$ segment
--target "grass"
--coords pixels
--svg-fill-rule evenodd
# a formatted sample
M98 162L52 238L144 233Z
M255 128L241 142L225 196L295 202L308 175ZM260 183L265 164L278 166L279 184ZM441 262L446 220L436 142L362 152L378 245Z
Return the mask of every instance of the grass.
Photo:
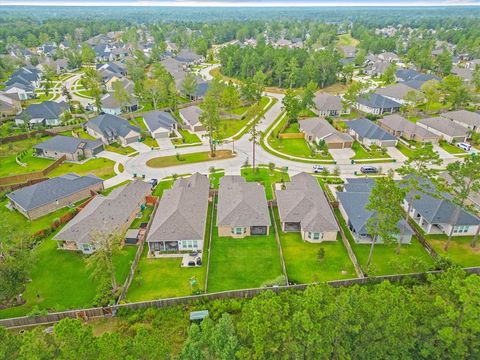
M54 162L54 160L38 157L33 156L33 150L29 150L28 153L23 156L21 160L22 163L27 164L27 166L23 166L19 165L16 161L16 155L12 155L4 157L0 157L0 177L28 173L42 170Z
M155 148L159 146L156 140L149 136L146 136L142 141L144 144L152 148L152 147Z
M284 259L285 260L289 282L300 283L308 283L344 279L356 277L355 270L340 237L335 242L313 243L307 242L302 239L300 232L283 232L281 229L277 209L275 209L275 214L277 221ZM324 248L325 254L324 259L319 261L317 257L320 248Z
M251 119L249 117L244 119L223 119L219 121L218 129L217 134L218 139L225 139L230 137L236 134L244 128Z
M413 236L410 244L405 244L401 246L400 255L395 253L396 243L388 244L377 244L375 245L370 266L368 270L368 275L385 275L426 271L433 268L433 260L424 248L420 243L417 238ZM354 242L352 235L346 224L345 220L338 209L335 209L335 214L341 225L343 231L348 239L350 244L359 264L365 273L367 272L366 265L370 248L370 244L358 244Z
M360 41L352 37L350 33L346 33L348 34L342 34L338 36L337 45L338 46L352 46L357 47L360 42Z
M134 119L130 119L129 122L130 124L134 126L139 127L145 132L148 132L148 130L146 126L144 120L143 122L143 117L135 117Z
M40 137L34 136L27 139L5 144L0 144L0 157L4 157L17 154L23 151L31 149L33 146L50 138L49 136L44 136Z
M119 154L124 155L128 155L136 151L132 148L128 146L123 147L117 143L111 143L113 144L107 145L105 146L105 150L113 152Z
M445 141L439 141L439 146L444 150L451 154L467 154L465 151L456 146Z
M34 250L34 255L36 259L36 263L31 273L32 281L27 284L23 297L26 302L23 306L0 310L0 318L26 315L35 305L42 309L61 311L76 308L88 307L92 306L96 291L96 280L90 278L90 273L86 268L84 260L85 256L80 253L58 250L56 241L49 239L43 241L39 247ZM114 259L117 281L122 284L126 278L137 247L124 247L119 256Z
M469 245L473 238L472 236L457 236L453 237L449 245L448 251L444 251L444 246L447 240L447 235L427 235L426 238L439 255L448 258L457 264L463 267L471 267L480 265L480 246L473 248Z
M404 144L400 141L398 141L396 147L400 152L408 158L411 158L413 154L413 150L409 147Z
M390 158L390 156L385 150L385 152L380 148L376 146L372 145L370 150L368 150L362 145L357 141L354 141L352 145L352 149L355 153L355 154L351 159L355 160L374 159L379 159Z
M180 129L177 131L181 134L182 138L180 139L175 139L171 141L176 145L185 144L189 144L200 143L201 139L195 134L183 129Z
M211 173L209 174L210 184L211 182L211 187L215 189L218 189L220 180L225 174L223 171L217 171L219 172Z
M54 177L73 172L79 175L93 174L105 180L115 176L114 167L114 161L108 159L100 158L90 159L84 163L80 164L74 163L68 163L66 162L61 165L48 174L49 177Z
M200 152L187 154L167 156L161 157L153 158L147 161L147 166L154 168L161 168L180 165L202 162L217 160L221 160L230 158L235 157L230 150L217 150L214 158L210 157L210 152Z
M257 167L254 172L252 168L241 168L241 176L245 177L246 180L250 182L259 182L264 186L267 200L271 200L274 199L274 195L272 185L278 182L289 182L290 180L288 173L277 171L272 172L267 168L259 168Z
M219 237L217 227L214 227L211 247L211 254L209 272L209 283L208 292L214 292L227 290L253 288L262 286L266 282L274 281L282 276L282 272L279 252L274 233L273 225L270 229L270 235L266 236L251 236L241 239L236 239L228 237Z
M154 207L152 206L146 206L142 213L142 217L140 218L135 218L132 223L130 227L130 228L134 229L138 229L142 223L147 223L149 220L153 211Z
M96 138L87 133L85 130L81 129L78 129L74 130L78 137L85 139L93 140L97 139Z

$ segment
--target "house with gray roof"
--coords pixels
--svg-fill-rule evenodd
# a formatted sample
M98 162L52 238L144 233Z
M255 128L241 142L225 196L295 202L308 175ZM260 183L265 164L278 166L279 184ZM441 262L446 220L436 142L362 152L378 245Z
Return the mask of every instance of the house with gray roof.
M203 249L209 199L209 192L210 184L208 176L196 173L187 178L181 178L175 181L172 188L164 191L153 219L151 227L146 240L149 247L149 255L153 257L162 252L190 252L197 251L201 252Z
M349 108L344 108L343 104L340 97L332 95L327 93L317 92L315 95L314 101L315 105L315 109L318 115L323 116L339 116L343 114L347 114L351 112Z
M479 133L480 131L480 113L464 110L458 110L456 111L452 111L440 114L441 116L450 120L457 124L458 124L472 131Z
M122 103L116 98L113 92L108 92L101 98L102 110L105 114L115 115L119 115L123 112L133 112L137 110L138 106L138 102L136 98L131 94L128 102ZM129 91L126 87L127 93ZM127 79L127 83L129 82Z
M128 184L122 186L115 189L107 196L99 195L95 196L80 212L57 233L54 238L58 243L60 249L76 251L80 251L86 254L90 254L96 251L96 238L100 234L104 234L117 233L123 235L136 217L145 201L145 197L151 193L151 185L140 180L137 180Z
M348 133L354 138L364 145L368 147L375 145L381 147L392 147L396 146L397 142L396 137L390 134L379 126L370 120L365 118L353 120L347 122L348 129Z
M282 231L287 232L300 232L303 240L314 243L328 241L336 241L339 230L335 217L326 197L316 178L306 173L299 173L291 178L291 182L285 184L285 189L276 190L276 196Z
M342 54L343 54L344 58L350 59L355 58L357 51L357 50L355 46L347 45L341 45L343 46L339 46L339 49Z
M387 131L394 136L403 138L407 140L412 140L418 142L424 143L429 142L434 143L438 143L440 136L431 132L428 130L412 122L397 114L391 114L393 115L388 115L383 118L378 120L378 125Z
M36 126L56 126L60 125L61 121L61 117L65 112L69 110L68 104L64 102L45 101L41 103L29 105L20 115L18 115L15 121L17 125L27 122L31 127Z
M76 174L71 173L43 181L11 192L6 195L10 202L10 206L18 211L30 220L33 220L62 208L72 205L80 200L85 199L102 190L103 190L103 180L93 175L80 176Z
M201 63L204 59L204 57L193 52L187 49L182 49L177 55L175 58L178 61L188 66L197 64Z
M391 63L382 60L378 60L368 65L365 69L365 73L370 76L375 77L382 76L389 67Z
M465 142L468 137L469 130L465 127L444 117L434 117L432 118L428 118L422 119L417 122L418 125L441 137L442 139L447 141L451 143L460 142Z
M21 102L17 94L12 94L1 92L0 93L0 117L4 118L5 117L14 116L21 112L22 107L21 106Z
M190 131L195 132L203 131L206 129L201 122L201 115L203 111L201 108L195 105L193 105L180 109L179 112L180 118L182 119L185 126L187 126Z
M221 177L219 186L216 224L218 228L218 236L224 237L242 238L255 235L268 235L271 222L264 186L259 183L253 182L248 182L241 176L235 175Z
M5 83L6 87L16 83L22 84L27 86L31 86L35 89L40 86L41 76L41 72L40 70L30 66L24 66L15 71Z
M105 144L110 144L117 141L120 145L125 146L134 142L139 141L141 135L138 127L132 125L125 119L109 114L102 114L88 121L85 126L87 133L96 138L101 140Z
M411 69L398 69L396 72L395 76L397 81L401 81L406 82L411 80L415 80L424 83L427 81L432 80L441 81L441 78L432 74L429 74L421 73L415 70Z
M10 85L6 86L3 92L10 95L17 95L20 100L25 100L30 99L35 97L35 87L31 85L27 85L22 83L14 82L16 83L11 83Z
M154 139L163 138L169 138L170 134L177 129L177 123L175 119L171 113L163 111L157 110L147 112L143 113L143 120L150 134Z
M333 149L338 149L351 148L354 140L349 134L338 131L326 120L318 118L311 118L298 121L300 129L305 134L305 140L309 142L315 142L317 145L320 141L324 141L328 148Z
M433 186L425 184L424 186L426 190L421 192L415 190L408 194L404 200L403 205L404 210L408 212L409 206L409 199L414 199L409 216L424 230L426 234L444 234L448 235L452 232L452 236L472 236L476 234L480 225L480 218L477 216L459 207L451 201L451 195L437 190ZM436 194L431 196L432 191L438 192Z
M116 74L121 77L127 75L127 70L125 66L121 64L113 62L107 62L109 63L102 64L98 64L96 65L96 69L97 71L106 70Z
M420 93L418 91L408 86L404 83L396 83L382 88L378 88L375 93L381 95L394 101L398 103L403 104L408 103L405 99L406 95L410 92Z
M66 160L73 161L81 161L81 160L93 157L103 150L104 146L102 141L97 139L97 140L84 139L76 137L58 135L45 141L37 144L33 146L36 156L57 159L58 159L65 155Z
M370 217L374 216L374 212L367 210L366 207L369 202L370 193L374 185L374 179L348 179L343 192L337 192L336 196L339 202L339 209L350 231L355 242L362 244L371 244L373 239L367 228ZM407 223L401 242L403 244L409 244L413 235L413 231ZM401 231L405 225L405 220L403 219L397 223L399 231L391 236L399 242ZM383 243L383 239L379 238L375 243Z
M401 104L393 100L377 93L373 93L359 96L356 103L355 102L355 107L361 111L372 114L379 115L386 113L392 113L396 112L400 110Z

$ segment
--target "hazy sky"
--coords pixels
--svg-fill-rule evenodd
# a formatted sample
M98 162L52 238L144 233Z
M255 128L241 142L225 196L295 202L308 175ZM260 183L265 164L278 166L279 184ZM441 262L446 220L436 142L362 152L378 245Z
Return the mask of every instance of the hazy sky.
M284 0L243 0L239 1L221 0L158 0L154 1L126 0L98 0L100 1L88 0L84 1L80 0L0 0L0 5L64 5L87 6L103 6L101 5L130 6L430 6L447 5L451 6L466 5L480 5L480 0L423 0L419 1L403 0L384 1L376 0L339 0L335 1L329 0L302 0L298 1Z

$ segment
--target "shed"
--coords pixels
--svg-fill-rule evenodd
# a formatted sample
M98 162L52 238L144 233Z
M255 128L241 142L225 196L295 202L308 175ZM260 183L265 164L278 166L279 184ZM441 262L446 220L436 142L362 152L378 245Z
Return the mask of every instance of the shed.
M141 229L128 229L125 236L125 244L128 244L135 245L137 242L140 230Z
M201 321L209 315L209 311L207 310L202 310L200 311L196 311L190 312L190 321Z

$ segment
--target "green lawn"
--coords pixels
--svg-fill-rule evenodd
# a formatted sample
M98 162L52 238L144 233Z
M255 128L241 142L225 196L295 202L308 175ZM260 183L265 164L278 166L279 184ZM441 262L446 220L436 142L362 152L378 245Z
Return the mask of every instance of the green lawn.
M401 246L401 250L399 255L395 254L396 243L388 244L377 244L375 245L371 263L368 272L369 275L386 275L404 273L419 272L429 270L433 268L433 260L424 248L416 238L412 237L411 244L405 244ZM367 272L365 267L370 249L370 244L359 244L355 243L351 234L339 210L335 209L335 214L340 223L343 230L349 241L358 261L364 272Z
M234 156L230 150L217 150L214 158L210 157L210 152L201 152L177 155L168 156L153 158L147 161L147 166L154 168L160 168L202 162L226 159L234 157Z
M75 132L78 136L79 137L84 139L95 140L95 137L92 136L85 131L86 130L80 129L76 129ZM68 136L71 136L71 132L70 135Z
M109 145L107 145L105 146L105 150L109 151L123 155L128 155L136 151L131 147L129 146L124 147L120 145L117 143L113 143Z
M139 127L144 131L146 132L148 131L142 116L139 117L135 117L134 119L129 120L129 123L134 126Z
M352 37L350 33L346 33L348 34L342 34L338 36L337 45L338 46L344 46L348 45L357 47L356 46L360 43L360 41Z
M144 223L148 222L153 211L154 207L152 206L146 206L142 213L142 216L143 217L134 219L134 220L131 225L130 228L134 229L138 229L142 223Z
M27 154L22 157L21 162L25 163L28 166L23 166L19 165L16 161L16 155L12 155L4 157L2 155L0 158L0 177L28 173L37 171L45 169L49 165L54 162L54 160L38 157L33 156L33 150L29 150Z
M160 199L163 194L163 191L172 187L173 183L173 181L171 180L166 180L162 181L159 181L152 194L152 195L157 196L158 196Z
M23 151L31 149L33 146L50 138L49 136L34 136L27 139L5 144L0 144L0 157L4 157L17 154Z
M390 156L385 150L385 152L380 148L376 146L372 145L369 152L362 144L361 145L358 141L354 141L352 145L352 149L355 153L355 154L351 159L355 160L374 159L379 159L390 158Z
M209 177L212 189L213 188L218 189L219 185L220 179L225 175L223 171L217 171L217 172L209 174Z
M108 179L115 176L114 167L115 163L111 160L102 158L98 158L94 159L90 159L83 164L71 163L64 163L54 170L48 174L49 177L53 177L72 172L81 175L85 175L91 173L103 179Z
M172 141L175 145L188 144L201 143L201 139L195 134L188 131L186 130L180 129L177 131L181 134L182 138L180 139L175 139Z
M458 147L445 141L440 141L439 144L441 148L451 154L466 154L468 153Z
M218 237L218 229L214 226L212 242L209 275L208 292L214 292L227 290L253 288L260 287L266 282L274 281L282 276L282 272L279 251L275 238L273 225L270 229L270 235L266 236L252 236L241 239L236 239L228 237Z
M339 235L337 242L312 243L304 241L301 236L300 232L283 232L281 229L277 209L275 209L275 215L277 219L277 228L279 229L284 259L285 260L289 282L302 283L310 283L314 282L353 278L357 277L355 270L341 239ZM323 260L319 261L317 256L320 248L324 248L325 254Z
M247 181L252 182L258 182L264 185L267 200L273 200L274 196L272 185L278 182L289 182L290 180L288 173L277 171L272 172L267 168L262 167L260 168L256 167L255 173L251 167L249 168L241 168L241 176L245 177Z
M41 309L46 309L52 311L59 311L92 306L96 290L95 279L91 279L84 263L85 255L75 252L57 250L57 243L49 238L33 251L37 261L31 274L32 281L27 284L26 291L22 294L27 303L21 306L0 311L0 319L15 316L23 316L32 310L33 306L37 305ZM120 255L113 260L116 267L117 281L123 284L128 273L131 262L135 256L136 247L125 247Z
M396 146L397 149L404 155L408 158L412 157L413 151L412 149L401 142L399 141Z
M455 263L463 267L467 267L480 266L480 241L478 242L477 247L473 248L469 245L473 237L469 236L458 236L453 237L449 245L448 251L443 250L447 239L447 235L427 235L426 237L427 241L431 244L438 254L442 256L450 259Z
M149 136L146 136L142 141L144 144L152 148L157 148L159 146L156 140Z
M224 119L220 120L218 127L217 136L218 139L225 139L230 137L236 134L243 128L244 128L251 119L252 118L246 118L244 119Z

